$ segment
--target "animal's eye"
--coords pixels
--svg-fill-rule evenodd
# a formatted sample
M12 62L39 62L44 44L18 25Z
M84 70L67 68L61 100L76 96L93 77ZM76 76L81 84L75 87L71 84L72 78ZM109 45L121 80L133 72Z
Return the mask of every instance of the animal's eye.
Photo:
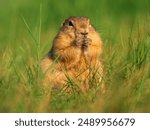
M69 21L68 24L69 26L73 26L73 25L72 21Z

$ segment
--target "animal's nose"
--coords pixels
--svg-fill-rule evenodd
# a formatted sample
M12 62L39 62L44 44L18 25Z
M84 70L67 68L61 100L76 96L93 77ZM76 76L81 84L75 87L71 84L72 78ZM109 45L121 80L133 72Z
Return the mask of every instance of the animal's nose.
M87 34L88 36L88 32L81 32L81 34L86 36Z

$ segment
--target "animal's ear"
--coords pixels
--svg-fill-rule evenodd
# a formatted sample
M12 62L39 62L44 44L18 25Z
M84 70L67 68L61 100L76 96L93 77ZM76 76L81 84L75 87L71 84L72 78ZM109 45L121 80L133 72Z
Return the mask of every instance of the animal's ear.
M65 19L61 26L63 26L61 27L68 25L66 26L70 26L73 27L74 25L74 21L71 19Z
M69 19L66 19L62 22L61 27L65 26L68 20Z

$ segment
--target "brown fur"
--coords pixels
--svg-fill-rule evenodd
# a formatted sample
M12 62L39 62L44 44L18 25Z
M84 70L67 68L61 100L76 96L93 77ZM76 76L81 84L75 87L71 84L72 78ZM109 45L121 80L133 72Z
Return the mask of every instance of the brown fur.
M101 39L99 35L94 28L90 23L88 18L84 17L70 17L64 21L59 33L56 36L53 42L53 45L48 55L41 61L42 72L45 73L45 77L43 81L43 83L47 85L49 83L51 84L53 88L61 87L61 86L65 85L67 80L67 76L74 81L75 81L82 91L88 90L89 88L89 81L93 74L96 74L99 83L100 81L101 83L102 74L103 72L102 65L99 59L102 51L102 43Z

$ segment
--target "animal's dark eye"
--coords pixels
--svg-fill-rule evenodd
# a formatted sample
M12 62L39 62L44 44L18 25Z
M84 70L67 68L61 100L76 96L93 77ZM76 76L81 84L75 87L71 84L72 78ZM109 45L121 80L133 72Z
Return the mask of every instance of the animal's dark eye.
M73 25L72 21L69 21L68 24L69 26L73 26Z

